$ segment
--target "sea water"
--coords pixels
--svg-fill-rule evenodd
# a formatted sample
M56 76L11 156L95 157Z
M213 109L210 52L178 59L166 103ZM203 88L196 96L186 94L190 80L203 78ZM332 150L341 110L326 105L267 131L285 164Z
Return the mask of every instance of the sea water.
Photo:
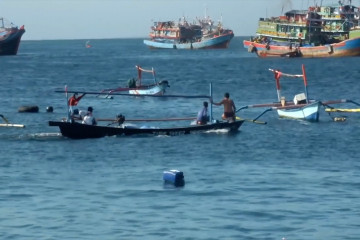
M0 94L2 102L0 111L11 123L24 124L26 128L0 128L0 235L2 239L218 239L312 239L343 240L360 238L360 181L359 140L360 116L355 113L340 115L347 117L345 122L333 122L333 116L321 111L319 123L279 119L275 111L270 111L258 120L268 124L244 123L236 135L220 132L178 136L132 137L107 137L99 139L72 140L62 137L57 127L48 127L48 121L67 117L66 95L54 91L63 90L66 84L69 91L97 91L126 85L129 78L137 76L135 65L155 69L157 80L169 80L170 86L166 94L195 95L209 95L211 82L214 102L221 101L225 92L229 92L237 107L277 101L274 75L268 69L278 69L286 73L300 74L303 63L307 72L309 98L322 100L349 99L360 102L360 58L296 59L283 58L261 59L247 52L242 45L243 38L234 38L228 49L214 50L150 50L142 43L142 39L124 39L92 40L92 48L85 48L85 40L41 41L22 41L18 56L2 56L0 60L1 82ZM121 113L128 119L195 117L205 99L187 99L128 97L115 96L111 99L98 98L94 95L86 95L77 106L82 109L92 106L96 118L112 118ZM281 95L290 100L297 94L305 92L303 80L281 78ZM174 169L184 172L185 187L176 188L163 184L163 171ZM242 110L237 115L252 120L266 109L251 108ZM18 113L19 106L39 106L39 113ZM222 106L212 106L213 117L219 119L223 111ZM162 122L133 123L153 127ZM51 113L45 111L50 105L55 110ZM184 126L191 121L181 121Z

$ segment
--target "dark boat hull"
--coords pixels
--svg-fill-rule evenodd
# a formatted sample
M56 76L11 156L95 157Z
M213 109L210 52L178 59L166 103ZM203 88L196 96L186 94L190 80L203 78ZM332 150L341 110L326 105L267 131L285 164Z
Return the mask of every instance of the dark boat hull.
M150 135L175 135L188 134L196 132L202 132L212 130L227 129L230 131L237 131L245 120L240 120L232 123L224 122L220 122L211 124L203 125L193 125L185 127L165 128L146 128L120 127L98 126L88 125L75 122L71 123L69 122L53 121L49 121L49 126L58 126L63 136L74 139L97 138L108 136L116 136L143 135L143 134Z
M9 30L6 37L2 39L0 37L0 56L5 55L15 55L17 54L21 39L22 35L26 32L25 31L24 27L19 28L21 29L15 28L11 28L13 29Z

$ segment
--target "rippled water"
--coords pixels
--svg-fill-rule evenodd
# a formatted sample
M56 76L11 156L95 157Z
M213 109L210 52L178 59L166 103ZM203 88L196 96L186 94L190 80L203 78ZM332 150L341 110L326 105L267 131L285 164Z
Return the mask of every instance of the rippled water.
M198 50L194 51L150 50L143 45L141 39L92 40L93 49L84 48L85 41L22 41L18 56L0 57L2 85L0 92L2 101L0 112L12 122L27 125L24 129L0 128L0 236L4 239L283 239L358 239L360 235L360 192L360 164L358 159L360 115L348 113L346 122L335 122L323 111L318 123L279 119L274 111L267 113L259 120L266 121L266 125L246 122L237 134L213 133L166 137L111 137L99 139L72 140L61 137L58 129L47 125L48 120L59 120L66 115L66 96L56 92L67 84L70 90L96 91L127 84L127 79L136 75L135 65L155 68L158 78L168 80L170 84L169 94L207 95L212 81L215 101L220 100L225 92L229 91L237 106L275 101L277 97L273 75L266 69L273 68L292 73L301 73L301 64L306 64L310 98L329 100L346 98L359 102L359 58L319 59L259 59L242 49L241 38L235 38L227 50ZM202 99L168 99L116 97L112 99L99 99L89 95L80 101L79 108L93 106L97 117L112 118L120 112L128 118L159 118L195 116L202 105ZM162 179L163 170L176 169L183 171L186 183L182 189L164 185ZM294 94L304 91L302 81L290 79L282 82L282 92L290 100ZM40 113L18 113L17 108L25 105L38 105ZM241 116L250 119L260 114L263 109L242 110ZM213 106L214 116L221 116L222 107ZM54 113L46 113L46 106L54 106Z

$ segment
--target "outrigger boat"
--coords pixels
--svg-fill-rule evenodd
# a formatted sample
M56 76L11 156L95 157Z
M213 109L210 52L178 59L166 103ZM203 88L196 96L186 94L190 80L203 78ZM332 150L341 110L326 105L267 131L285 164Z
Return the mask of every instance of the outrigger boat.
M237 112L244 109L253 108L267 108L264 112L259 115L258 118L264 114L269 111L276 110L280 118L288 118L293 119L304 120L314 122L318 122L320 113L321 106L328 107L325 111L329 112L332 111L327 109L335 109L329 105L335 104L350 103L360 106L360 104L354 101L345 99L337 100L326 100L322 101L311 99L309 99L308 95L307 82L307 78L304 64L302 66L302 74L290 74L284 73L279 70L269 69L272 73L273 71L276 82L277 94L278 98L278 102L258 104L244 106L238 109ZM305 89L305 93L296 94L293 101L286 101L285 97L281 95L280 76L292 78L303 78ZM334 117L333 120L337 120Z
M111 123L107 125L89 125L78 122L69 116L65 121L49 121L49 126L55 126L59 127L62 135L66 137L74 139L97 138L108 136L118 136L141 135L174 135L187 134L201 132L205 132L213 130L226 130L229 132L236 132L246 119L238 119L232 122L224 121L217 121L212 118L212 112L210 109L209 123L202 125L189 125L173 127L135 127L130 124L129 126L128 122L133 121L155 121L154 119L146 120L148 119L134 120L127 120L121 114L115 119L97 119L97 122L106 121L110 121ZM132 96L132 94L112 93L98 93L90 92L68 91L66 87L65 88L66 97L70 93L103 94L115 95ZM193 96L171 95L166 95L167 98L175 97L176 98L210 98L210 96ZM155 119L158 121L169 121L190 120L194 120L194 118L177 118L175 119ZM159 95L147 95L145 96L160 97L163 97ZM59 93L64 91L55 91ZM253 122L255 122L256 118Z
M105 89L100 92L103 93L109 93L104 95L102 94L97 96L107 97L110 97L111 92L112 93L120 93L118 92L128 93L134 95L163 95L165 92L166 88L170 87L169 82L165 80L159 82L157 81L155 72L153 68L151 70L145 69L139 66L134 66L136 67L138 72L138 76L137 79L133 78L128 81L128 86L126 87L121 87L109 89ZM150 84L144 84L145 79L144 81L142 78L142 72L151 73L153 77L152 81L154 82Z
M305 65L302 65L302 74L291 74L283 73L278 70L268 69L273 72L276 82L277 94L278 98L278 102L273 103L269 104L265 104L249 105L241 108L237 111L251 107L271 107L263 112L263 114L268 111L276 110L280 118L287 118L303 120L315 122L319 121L319 114L321 103L320 101L310 101L308 97L307 80L305 69ZM281 92L280 79L281 76L292 78L303 78L305 89L305 93L296 94L293 102L289 101L286 101L284 96L281 96Z

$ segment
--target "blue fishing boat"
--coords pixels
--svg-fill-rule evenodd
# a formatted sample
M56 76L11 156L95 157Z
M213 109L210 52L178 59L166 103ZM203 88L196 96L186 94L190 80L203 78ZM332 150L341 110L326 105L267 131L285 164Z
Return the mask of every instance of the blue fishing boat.
M173 21L159 22L155 22L151 28L150 39L144 40L144 44L151 48L160 49L202 49L223 48L227 48L234 35L233 31L223 27L223 26L220 20L217 26L208 16L202 19L198 19L198 23L190 23L184 18L177 23Z

